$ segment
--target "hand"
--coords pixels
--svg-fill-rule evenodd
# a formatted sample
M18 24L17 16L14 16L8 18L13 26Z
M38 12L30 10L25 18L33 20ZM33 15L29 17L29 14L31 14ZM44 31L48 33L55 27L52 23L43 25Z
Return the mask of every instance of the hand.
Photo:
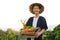
M39 32L36 32L36 36L38 37L45 32L45 29L43 29Z
M37 27L33 30L36 31L38 30L38 27Z
M36 29L39 29L37 26Z
M40 32L36 32L35 34L37 38L40 36Z

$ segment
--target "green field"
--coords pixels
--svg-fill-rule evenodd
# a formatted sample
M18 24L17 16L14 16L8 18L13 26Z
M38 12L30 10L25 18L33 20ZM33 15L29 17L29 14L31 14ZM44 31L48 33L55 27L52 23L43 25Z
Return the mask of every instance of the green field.
M19 37L21 36L19 36L17 31L11 29L7 29L7 31L0 30L0 40L25 40ZM43 39L44 40L60 40L60 24L56 26L53 30L54 31L50 31L50 30L45 32L42 37Z

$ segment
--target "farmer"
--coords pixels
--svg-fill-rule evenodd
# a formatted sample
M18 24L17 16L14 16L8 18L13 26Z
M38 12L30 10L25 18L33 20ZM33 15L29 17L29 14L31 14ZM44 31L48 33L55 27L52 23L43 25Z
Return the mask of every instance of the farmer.
M39 27L41 28L41 31L40 32L36 32L37 38L34 38L34 40L42 40L42 35L46 30L48 27L47 26L46 19L43 17L39 15L44 11L44 6L42 4L38 3L34 3L30 5L29 8L30 12L36 16L34 16L29 18L27 22L26 21L26 26L30 26ZM27 38L27 40L31 40L31 38Z

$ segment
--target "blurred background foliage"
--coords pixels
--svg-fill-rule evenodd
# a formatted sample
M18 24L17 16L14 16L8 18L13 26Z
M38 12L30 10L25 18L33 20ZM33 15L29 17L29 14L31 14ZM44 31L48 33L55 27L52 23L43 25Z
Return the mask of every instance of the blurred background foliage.
M56 26L53 30L54 31L49 31L51 30L44 32L46 33L44 33L42 38L44 39L42 40L60 40L60 24Z
M0 30L0 40L24 40L21 38L20 37L18 34L20 33L16 31L11 29L7 29L7 31ZM49 30L44 33L42 37L43 39L44 40L60 40L60 24L59 24L52 30L54 31Z

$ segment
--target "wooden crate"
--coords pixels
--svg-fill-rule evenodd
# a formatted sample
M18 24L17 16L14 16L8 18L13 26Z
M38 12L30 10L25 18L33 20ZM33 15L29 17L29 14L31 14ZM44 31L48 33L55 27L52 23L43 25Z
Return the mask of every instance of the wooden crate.
M35 32L20 32L20 37L23 38L36 38Z
M20 37L23 38L37 38L36 34L34 33L39 32L40 32L41 29L39 27L39 29L33 32L22 32L21 30L20 35Z

